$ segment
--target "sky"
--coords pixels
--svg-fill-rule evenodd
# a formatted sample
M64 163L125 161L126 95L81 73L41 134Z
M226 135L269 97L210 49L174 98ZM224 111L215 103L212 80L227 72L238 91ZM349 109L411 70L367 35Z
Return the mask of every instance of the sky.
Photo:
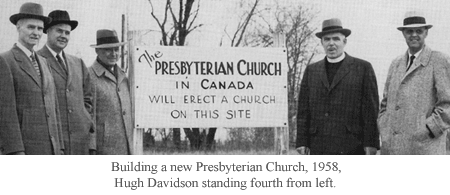
M333 18L340 18L344 28L350 29L353 33L349 36L345 50L350 55L367 60L372 63L377 77L379 92L381 97L389 65L394 58L405 53L407 47L401 32L395 28L402 25L404 15L406 11L415 10L422 11L425 15L428 23L433 25L428 34L426 44L433 49L446 53L450 53L450 40L446 38L450 30L450 23L446 21L450 18L450 1L440 0L427 1L419 0L373 0L369 1L355 0L284 0L277 3L294 6L300 3L314 7L319 13L313 22L319 30L323 20ZM63 1L57 0L34 0L44 6L44 14L48 15L50 11L57 9L67 10L72 20L78 20L79 26L72 33L69 45L65 51L83 58L87 66L91 65L95 59L95 50L89 46L96 43L96 30L105 28L117 30L120 37L121 31L121 21L122 14L128 14L128 30L136 30L149 29L148 37L148 45L158 45L160 36L158 27L149 12L151 7L147 0L67 0ZM198 20L205 25L190 34L187 41L188 46L207 47L219 47L220 40L224 38L224 28L231 29L236 26L236 6L239 0L202 0ZM21 5L31 0L19 0L11 1L3 0L0 9L0 52L8 51L17 40L17 33L14 25L9 22L9 17L18 12ZM154 14L161 16L165 0L154 1L156 9ZM46 36L45 34L36 49L40 48L45 44ZM273 4L274 0L261 0L262 3ZM322 54L317 56L316 60L325 57L321 48Z

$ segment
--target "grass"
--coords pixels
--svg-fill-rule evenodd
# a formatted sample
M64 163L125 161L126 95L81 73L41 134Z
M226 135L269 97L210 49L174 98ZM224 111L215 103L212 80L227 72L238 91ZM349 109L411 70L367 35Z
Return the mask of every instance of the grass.
M274 150L256 150L252 149L248 150L224 150L204 151L203 150L197 151L178 151L170 150L164 151L158 150L160 151L148 149L144 151L144 155L274 155L276 154ZM289 150L288 155L294 155L298 153L293 149L290 149L292 150Z

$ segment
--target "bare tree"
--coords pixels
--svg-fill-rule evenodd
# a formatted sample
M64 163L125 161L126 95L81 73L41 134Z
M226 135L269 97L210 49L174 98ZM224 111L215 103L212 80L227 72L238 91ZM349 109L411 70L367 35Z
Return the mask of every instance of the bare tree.
M256 15L262 15L266 8L261 9L261 1L259 0L250 1L246 0L241 0L238 5L235 11L237 16L237 23L236 28L231 30L234 33L230 33L228 29L227 31L228 26L224 26L224 35L221 39L220 46L222 46L224 41L223 38L225 36L229 39L231 47L244 47L249 46L247 42L249 40L247 30L253 31L259 25L260 21L255 20Z
M259 4L260 0L255 0L254 2L250 2L243 0L241 0L239 5L240 9L244 11L240 17L240 21L238 22L236 30L233 34L233 36L228 35L228 34L225 28L225 32L227 35L231 40L231 45L232 47L236 47L240 46L245 37L244 36L249 25L252 21L252 17L257 13L257 8Z
M276 1L276 7L265 9L268 11L258 15L259 17L266 25L250 30L246 41L249 46L258 47L269 47L274 45L274 36L278 34L285 34L285 39L286 53L288 68L288 94L289 112L290 140L295 140L296 130L297 100L300 84L302 74L305 67L310 64L314 56L318 52L317 48L320 44L313 34L316 28L313 22L317 13L313 8L303 5L298 5L294 6L290 5L281 6Z
M152 0L148 0L151 6L151 14L154 19L157 23L161 31L161 45L168 46L184 46L187 37L190 33L203 25L204 24L195 24L197 18L199 13L200 7L200 0L198 0L195 7L195 0L178 0L178 7L174 6L174 0L166 0L163 18L158 18L155 14L155 8L152 2ZM178 10L175 9L178 8Z
M317 48L319 44L312 33L316 30L311 23L316 14L309 8L301 6L298 6L293 9L287 8L280 8L276 15L277 23L277 31L285 32L286 40L285 44L287 49L287 57L289 69L288 74L288 93L289 111L288 118L289 116L290 136L290 140L295 140L296 134L297 99L300 86L301 77L305 67L310 64L312 59L317 52Z
M203 26L203 24L195 24L200 10L200 0L197 1L193 0L179 0L177 7L175 1L171 0L166 0L163 17L158 18L155 13L155 9L152 0L148 0L151 6L151 15L157 23L161 31L161 45L168 46L185 46L187 36L193 31ZM199 150L203 140L198 128L183 128L186 135L189 140L192 149ZM181 149L181 139L180 128L174 128L172 131L173 143L177 149ZM207 136L210 139L214 139L214 134ZM211 128L210 132L215 132L215 128ZM207 139L206 143L209 143L213 141Z

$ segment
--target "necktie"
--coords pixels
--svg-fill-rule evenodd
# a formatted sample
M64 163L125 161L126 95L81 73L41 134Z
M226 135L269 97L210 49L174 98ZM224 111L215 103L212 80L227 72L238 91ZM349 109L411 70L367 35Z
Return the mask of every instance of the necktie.
M31 59L32 64L37 73L38 77L41 78L41 74L39 66L33 53L30 57Z
M62 59L58 53L56 56L57 60L60 65L66 72L67 74L67 67L63 60Z
M413 54L410 58L410 61L406 71L408 71L412 64L413 64L415 57Z

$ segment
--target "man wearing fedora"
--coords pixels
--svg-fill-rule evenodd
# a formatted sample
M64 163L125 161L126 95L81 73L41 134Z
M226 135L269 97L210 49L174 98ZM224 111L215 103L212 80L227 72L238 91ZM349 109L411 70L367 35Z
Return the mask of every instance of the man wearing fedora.
M45 59L37 54L33 49L36 44L38 44L43 32L44 25L50 22L50 18L43 16L43 9L40 4L32 3L26 3L21 6L19 13L12 15L10 18L11 23L15 25L18 33L18 42L14 45L12 49L4 53L0 54L0 84L1 88L0 99L0 151L4 154L27 154L31 155L40 154L46 155L55 154L63 154L64 145L59 119L56 90L53 77Z
M425 18L421 12L412 11L407 12L403 21L403 25L397 28L404 36L408 49L405 53L394 59L390 66L385 86L378 119L378 124L380 128L382 144L381 145L381 154L446 154L446 141L447 131L450 126L450 58L446 55L440 52L431 50L424 42L432 25L426 23Z
M296 144L297 150L300 154L332 155L337 154L351 155L364 154L376 154L379 147L379 132L376 124L379 101L376 78L372 67L369 62L353 57L343 51L347 43L347 38L352 32L348 29L343 28L340 19L335 18L323 21L322 32L316 33L317 37L321 39L321 43L327 56L322 60L306 67L301 83L298 101L297 132L297 140Z
M97 44L92 46L97 54L97 58L89 69L94 87L94 111L96 126L97 150L97 154L116 155L124 155L131 154L132 149L133 131L131 113L131 101L129 83L124 71L116 64L119 59L119 47L127 43L119 41L116 31L105 29L97 30Z
M56 85L64 142L65 150L65 154L76 155L82 155L96 152L95 142L89 143L94 140L94 128L91 114L93 110L92 103L93 96L91 88L89 73L82 59L64 52L64 48L69 44L71 32L78 26L78 22L70 19L68 12L63 10L56 10L49 13L48 17L53 21L45 25L43 30L47 35L47 44L40 50L37 53L45 58L52 70L52 74Z

